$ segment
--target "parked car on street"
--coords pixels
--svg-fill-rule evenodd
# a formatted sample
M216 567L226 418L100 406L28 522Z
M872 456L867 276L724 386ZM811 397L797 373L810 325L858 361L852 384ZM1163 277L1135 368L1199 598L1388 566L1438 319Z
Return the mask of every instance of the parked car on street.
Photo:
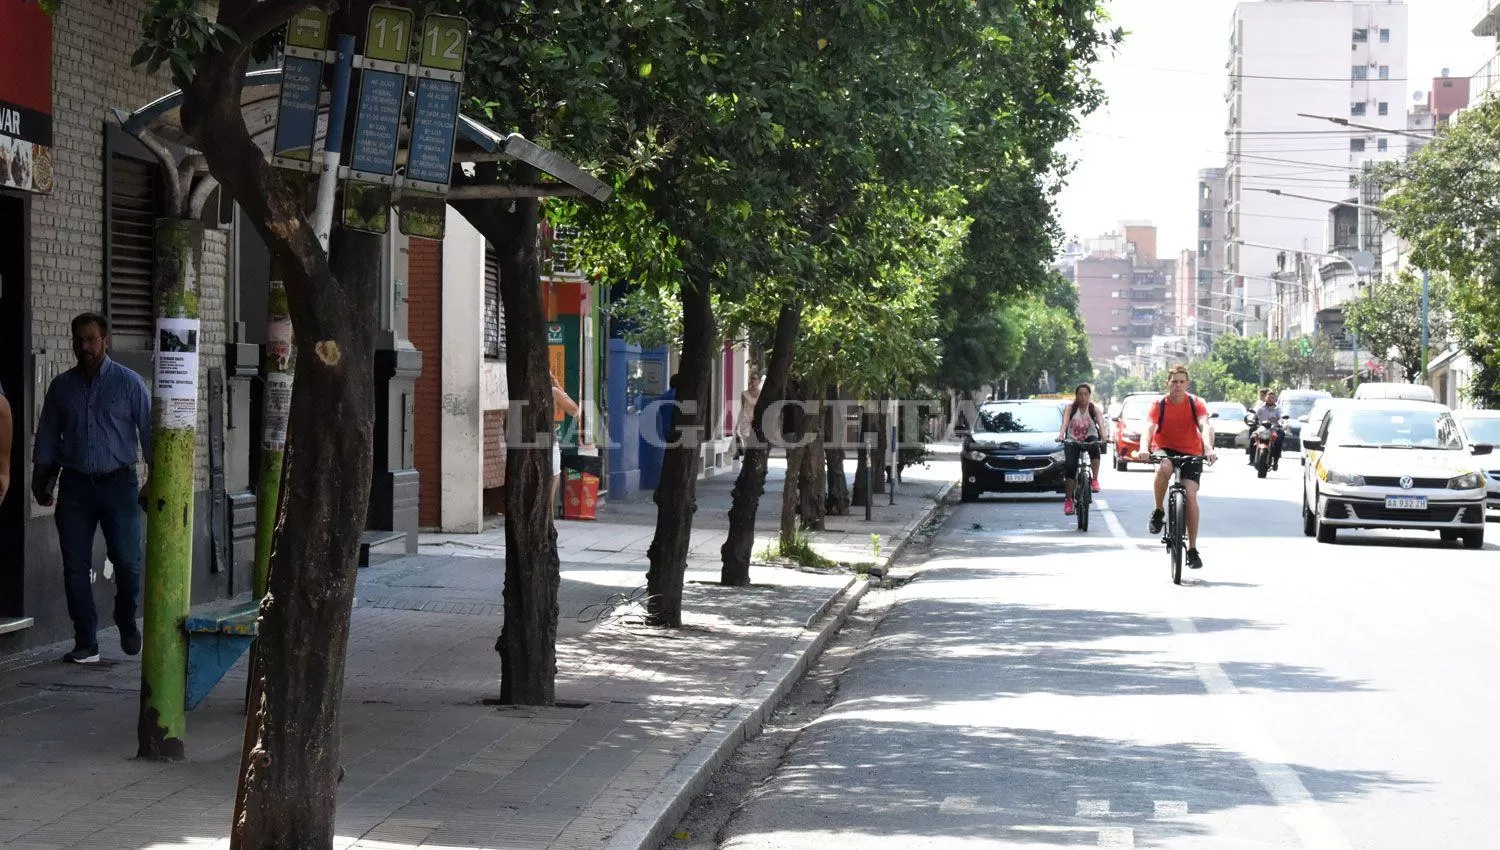
M1482 549L1485 533L1486 478L1480 457L1492 454L1493 445L1471 443L1446 406L1433 403L1394 400L1341 406L1328 414L1319 433L1306 435L1307 447L1320 452L1316 461L1305 466L1302 510L1305 535L1315 536L1320 543L1336 543L1339 529L1394 529L1438 531L1445 541L1461 540L1466 548Z
M1454 416L1464 430L1467 438L1471 444L1500 445L1500 410L1461 409L1454 412ZM1500 487L1500 456L1492 456L1487 473L1487 500L1491 522L1500 518Z
M1160 392L1129 393L1123 398L1119 414L1112 422L1113 436L1114 468L1122 473L1128 469L1130 455L1139 449L1141 436L1148 424L1151 406L1164 397Z
M1055 400L1014 400L985 403L979 407L977 420L964 441L961 457L961 500L970 503L986 492L1063 492L1064 451L1057 440L1063 421L1063 407Z
M1278 402L1283 414L1289 419L1282 446L1283 452L1301 450L1301 434L1313 406L1318 400L1331 397L1330 392L1314 390L1286 390L1279 393Z
M1244 406L1236 402L1221 401L1208 403L1216 447L1243 447L1247 446L1249 427L1245 420L1249 412Z

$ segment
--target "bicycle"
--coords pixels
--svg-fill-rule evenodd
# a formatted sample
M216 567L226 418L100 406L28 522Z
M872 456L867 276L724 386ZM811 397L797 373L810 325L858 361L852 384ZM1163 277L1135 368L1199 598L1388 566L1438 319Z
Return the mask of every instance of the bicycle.
M1162 540L1169 553L1173 584L1182 585L1182 571L1187 545L1187 528L1186 515L1187 491L1182 479L1184 468L1193 464L1203 464L1207 458L1200 456L1171 453L1156 452L1151 455L1150 463L1159 464L1164 458L1173 461L1173 473L1166 500L1166 519Z
M1089 448L1100 445L1099 440L1092 438L1082 441L1070 438L1057 441L1066 446L1076 446L1079 450L1079 460L1074 479L1074 504L1078 531L1086 533L1089 529L1089 519L1092 496L1093 475Z

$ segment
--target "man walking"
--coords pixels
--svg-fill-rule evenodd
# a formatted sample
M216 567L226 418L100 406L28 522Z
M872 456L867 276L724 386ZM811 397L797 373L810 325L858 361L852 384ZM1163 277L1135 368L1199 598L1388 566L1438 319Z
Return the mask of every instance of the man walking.
M63 562L66 598L75 633L75 648L63 656L65 662L84 664L98 662L97 618L91 579L93 546L96 530L102 528L117 587L114 615L123 651L129 656L141 652L141 635L134 618L141 578L142 556L141 502L145 495L136 475L137 445L146 459L151 457L151 400L143 378L109 358L109 322L103 316L84 312L71 322L73 352L79 365L56 377L47 391L35 440L33 494L41 506L54 505L53 488L60 481L55 516Z

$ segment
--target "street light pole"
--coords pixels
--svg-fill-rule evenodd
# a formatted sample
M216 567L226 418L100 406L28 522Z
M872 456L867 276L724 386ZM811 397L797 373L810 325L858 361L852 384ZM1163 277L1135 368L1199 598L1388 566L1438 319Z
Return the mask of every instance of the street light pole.
M1421 374L1424 384L1429 378L1429 345L1430 277L1428 271L1423 270L1421 280L1421 296L1420 349Z

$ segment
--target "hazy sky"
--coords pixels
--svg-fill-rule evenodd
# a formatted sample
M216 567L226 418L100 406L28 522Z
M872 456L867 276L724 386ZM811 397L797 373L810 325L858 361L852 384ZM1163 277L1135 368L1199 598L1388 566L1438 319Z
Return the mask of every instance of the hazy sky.
M1121 220L1150 220L1159 227L1159 256L1168 257L1196 245L1197 171L1225 164L1226 76L1230 25L1236 0L1107 0L1113 24L1129 32L1119 51L1102 62L1097 70L1110 102L1084 122L1081 136L1065 148L1078 162L1060 202L1061 222L1070 237L1096 236L1116 228ZM1431 79L1450 67L1452 76L1472 76L1495 52L1495 41L1470 34L1478 13L1476 0L1408 0L1412 30L1409 42L1410 64L1407 104L1412 104L1411 92L1431 89Z

